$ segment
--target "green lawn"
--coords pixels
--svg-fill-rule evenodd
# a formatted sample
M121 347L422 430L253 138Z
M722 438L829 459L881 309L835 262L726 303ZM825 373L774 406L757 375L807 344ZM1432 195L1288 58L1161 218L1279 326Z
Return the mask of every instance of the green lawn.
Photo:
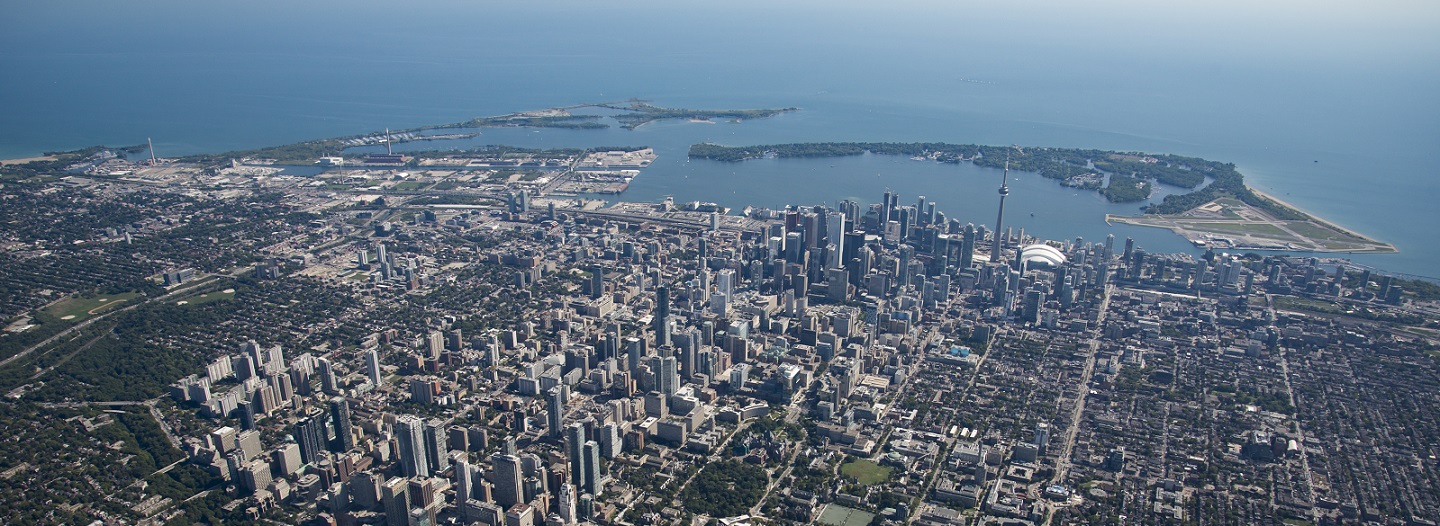
M420 190L432 184L428 182L412 181L399 182L394 186L394 190L403 191Z
M215 301L234 299L235 293L234 289L226 289L223 291L211 292L185 298L176 302L185 302L186 305L199 305Z
M1357 242L1364 240L1338 232L1318 225L1313 223L1302 221L1293 221L1286 224L1287 226L1298 234L1318 240Z
M1272 225L1257 223L1235 223L1203 222L1197 221L1185 225L1188 227L1197 230L1213 232L1232 232L1267 237L1288 239L1294 237Z
M850 508L834 504L829 504L824 510L818 520L819 524L824 524L830 526L866 526L874 519L875 515L864 511Z
M863 485L871 485L880 483L889 479L892 470L888 467L878 465L874 462L867 460L856 460L841 466L840 470L842 474L852 476L856 478L858 484Z
M77 323L97 314L101 314L107 310L112 309L112 305L122 304L139 296L137 292L129 292L119 294L94 296L89 298L68 298L47 308L46 312L64 321Z

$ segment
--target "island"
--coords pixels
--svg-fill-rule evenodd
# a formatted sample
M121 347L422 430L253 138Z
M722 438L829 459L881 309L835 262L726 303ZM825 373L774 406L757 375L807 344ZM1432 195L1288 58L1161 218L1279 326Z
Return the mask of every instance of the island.
M613 117L621 122L624 129L634 129L651 122L669 119L688 119L694 121L708 121L712 119L731 119L735 121L750 119L767 118L787 112L798 111L799 108L722 110L705 110L666 108L655 106L643 101L633 100L627 105L623 106L608 104L599 106L624 112Z
M970 162L978 166L997 168L1005 167L1035 173L1070 187L1097 191L1111 202L1139 202L1150 197L1155 182L1191 191L1168 195L1158 203L1145 204L1139 217L1107 215L1106 221L1170 229L1200 247L1251 250L1280 250L1322 252L1395 252L1397 248L1327 222L1247 186L1234 164L1178 155L1046 147L991 146L939 143L828 142L746 146L727 146L709 143L691 145L688 157L733 163L765 157L786 158L813 158L851 156L866 154L910 156L914 159L950 163Z

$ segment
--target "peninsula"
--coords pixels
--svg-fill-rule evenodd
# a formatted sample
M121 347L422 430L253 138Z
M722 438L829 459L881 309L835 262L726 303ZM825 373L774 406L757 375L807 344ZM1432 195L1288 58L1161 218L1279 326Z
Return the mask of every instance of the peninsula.
M245 158L271 160L282 163L311 162L318 158L329 156L344 157L347 150L367 146L383 146L420 141L437 141L475 138L479 133L439 133L445 130L516 127L594 130L611 128L604 119L613 119L624 129L633 129L651 122L674 119L704 120L725 118L738 120L768 118L785 112L798 111L798 108L761 109L726 109L716 110L658 107L643 99L633 98L619 101L577 104L477 118L459 122L324 139L319 139L277 146L212 154L200 154L181 157L176 161L196 163L213 163ZM595 112L608 109L604 114Z

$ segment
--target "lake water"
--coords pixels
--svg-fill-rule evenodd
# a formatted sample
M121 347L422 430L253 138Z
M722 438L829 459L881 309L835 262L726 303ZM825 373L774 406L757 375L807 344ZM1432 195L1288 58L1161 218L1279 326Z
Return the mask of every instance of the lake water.
M685 160L687 145L705 140L730 145L822 141L929 141L1141 150L1235 162L1252 185L1349 228L1398 245L1401 254L1357 256L1356 261L1399 272L1440 277L1435 152L1440 142L1440 7L1421 2L1383 2L1364 5L1218 2L1165 4L1105 0L1076 7L1024 1L1002 5L901 1L876 7L803 1L779 6L747 1L723 4L548 2L537 5L354 2L207 4L174 1L104 2L98 0L10 5L0 24L0 97L7 110L0 122L0 156L13 157L98 144L135 144L152 136L161 155L230 150L443 122L574 103L641 97L676 108L799 107L803 111L741 124L655 123L632 131L486 130L476 142L528 146L650 145L662 155L621 198L646 201L663 197L769 207L852 198L873 202L887 187L901 193L903 203L925 194L953 219L992 225L998 172L875 156L820 160L760 160L737 164ZM1104 224L1103 213L1135 211L1027 174L1015 174L1006 223L1053 239L1131 237L1151 251L1188 250L1188 245L1168 232Z

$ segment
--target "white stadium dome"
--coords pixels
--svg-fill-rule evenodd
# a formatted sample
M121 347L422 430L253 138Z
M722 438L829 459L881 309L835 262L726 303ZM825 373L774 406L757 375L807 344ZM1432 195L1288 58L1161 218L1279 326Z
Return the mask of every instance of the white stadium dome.
M1027 265L1038 263L1057 267L1064 264L1066 260L1065 255L1055 248L1044 244L1033 244L1025 247L1021 249L1020 258L1023 263Z

